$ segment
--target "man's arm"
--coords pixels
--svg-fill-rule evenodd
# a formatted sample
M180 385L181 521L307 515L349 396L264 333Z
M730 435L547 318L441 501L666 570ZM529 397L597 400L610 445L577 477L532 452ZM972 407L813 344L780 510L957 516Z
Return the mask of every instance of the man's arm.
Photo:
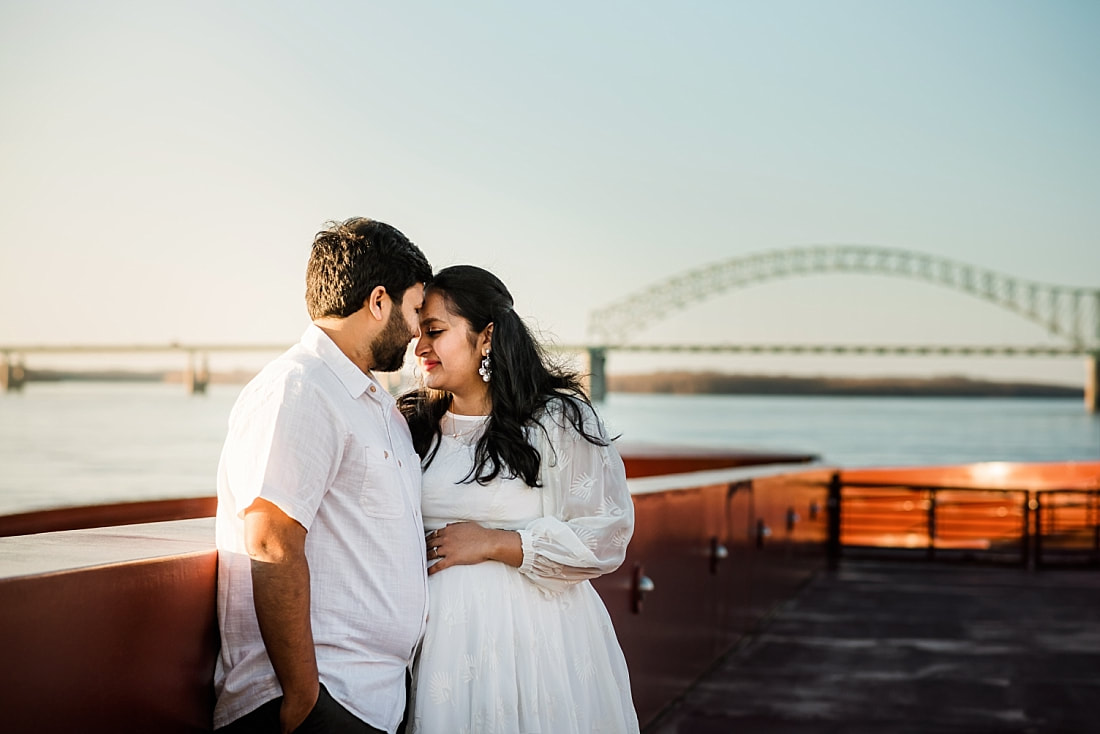
M269 501L258 498L244 513L244 535L246 548L251 560L251 572L254 602L261 635L284 694L280 715L283 732L290 732L302 723L316 703L319 693L319 680L310 617L310 575L305 553L306 529Z

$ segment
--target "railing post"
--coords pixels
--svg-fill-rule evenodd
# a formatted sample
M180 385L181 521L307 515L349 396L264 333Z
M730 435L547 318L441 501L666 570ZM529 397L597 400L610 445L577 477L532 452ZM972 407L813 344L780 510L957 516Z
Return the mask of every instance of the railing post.
M1096 413L1100 412L1100 351L1096 351L1087 356L1086 363L1086 377L1084 395L1086 410L1090 413Z
M928 560L934 560L935 554L936 522L936 490L930 490L930 496L928 509L927 526L928 541L927 556Z
M601 402L606 399L607 391L606 366L606 347L588 347L587 350L589 363L588 367L589 397L594 402Z
M1028 568L1031 560L1030 548L1031 544L1030 521L1030 492L1025 492L1023 496L1022 518L1021 539L1021 566Z
M190 394L205 394L207 386L209 382L209 368L207 355L203 354L201 358L201 367L199 363L199 356L193 350L189 355L188 367L184 377L185 387Z
M0 390L7 392L23 390L26 379L26 375L22 360L19 356L6 352L0 355Z
M827 521L827 531L826 552L827 562L829 570L835 570L838 566L842 551L841 538L841 492L842 486L839 472L834 472L830 478L828 486L828 494L826 506L828 514Z
M1093 527L1094 540L1092 561L1094 565L1100 565L1100 500L1100 490L1095 490L1087 493L1086 498L1089 510L1087 516L1091 516Z
M1040 492L1034 492L1029 504L1034 511L1034 563L1036 568L1042 567L1042 539L1043 535L1042 514L1042 501Z

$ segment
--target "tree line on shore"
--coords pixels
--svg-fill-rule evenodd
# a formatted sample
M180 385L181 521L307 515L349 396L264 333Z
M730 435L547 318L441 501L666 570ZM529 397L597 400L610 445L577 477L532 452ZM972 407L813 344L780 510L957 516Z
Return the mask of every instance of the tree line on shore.
M1067 386L1022 382L1000 382L981 380L960 376L942 376L927 378L903 377L861 377L748 375L715 372L660 371L646 374L613 374L608 376L609 391L628 393L765 395L811 395L929 397L1082 397L1084 389Z

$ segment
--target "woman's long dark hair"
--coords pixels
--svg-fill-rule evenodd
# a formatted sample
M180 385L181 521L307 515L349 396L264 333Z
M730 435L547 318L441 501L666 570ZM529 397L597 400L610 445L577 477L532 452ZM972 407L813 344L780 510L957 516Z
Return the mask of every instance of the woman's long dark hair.
M550 362L514 309L512 296L499 278L484 269L468 265L447 267L435 275L426 292L442 294L449 310L469 322L472 336L480 334L489 324L493 324L491 344L490 414L485 431L476 444L474 465L463 481L487 484L503 472L510 477L520 477L530 487L539 487L540 454L527 438L525 429L534 425L553 401L560 405L561 415L585 440L604 447L609 442L593 432L599 428L586 424L581 403L592 408L577 374ZM409 423L415 448L427 467L434 460L441 434L441 420L452 404L453 394L421 387L398 397L398 406Z

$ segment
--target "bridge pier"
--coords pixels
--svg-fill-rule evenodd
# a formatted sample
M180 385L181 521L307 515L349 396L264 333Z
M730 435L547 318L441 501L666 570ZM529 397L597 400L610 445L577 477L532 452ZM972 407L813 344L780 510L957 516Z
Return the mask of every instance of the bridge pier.
M0 358L0 389L6 392L21 391L25 385L26 379L26 374L22 358L14 356L9 353L4 353Z
M588 359L588 390L590 399L595 402L601 402L606 399L607 391L606 366L606 347L587 347Z
M1087 357L1086 367L1085 400L1085 405L1087 412L1095 414L1100 412L1100 352L1094 352Z
M208 355L202 354L201 366L198 363L197 353L191 352L189 358L188 367L185 373L184 380L185 387L190 394L205 394L210 378L208 363Z

